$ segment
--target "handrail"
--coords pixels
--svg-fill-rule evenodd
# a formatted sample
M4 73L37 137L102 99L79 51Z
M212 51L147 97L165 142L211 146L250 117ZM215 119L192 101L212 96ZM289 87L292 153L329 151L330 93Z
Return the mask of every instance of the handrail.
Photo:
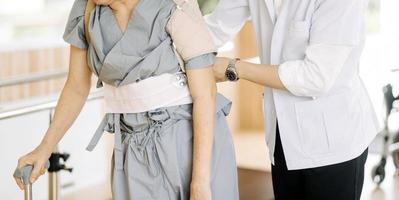
M30 83L35 82L52 79L65 77L68 73L68 70L59 70L55 71L50 71L35 73L34 74L17 76L9 79L1 80L0 81L0 89L1 87L12 86L22 84Z
M54 109L56 106L58 99L52 100L45 102L43 102L33 105L23 107L15 109L5 110L0 110L0 120L11 118L28 114L41 111ZM102 90L98 89L96 89L90 93L87 99L87 101L91 101L93 100L100 99L103 97Z

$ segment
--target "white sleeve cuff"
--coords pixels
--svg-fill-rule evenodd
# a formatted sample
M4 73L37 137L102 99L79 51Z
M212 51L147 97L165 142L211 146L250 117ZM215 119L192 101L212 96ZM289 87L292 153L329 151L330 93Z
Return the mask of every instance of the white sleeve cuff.
M295 61L292 61L286 62L282 64L278 67L278 74L280 79L284 86L288 91L296 96L306 96L306 91L300 86L303 85L297 82L300 81L296 79L297 73L296 75L296 71L299 66L303 66L303 61L299 60Z

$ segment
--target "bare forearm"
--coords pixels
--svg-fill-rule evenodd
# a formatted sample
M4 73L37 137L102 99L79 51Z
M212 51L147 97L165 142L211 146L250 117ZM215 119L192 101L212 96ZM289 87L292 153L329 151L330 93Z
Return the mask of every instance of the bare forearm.
M85 50L79 49L75 47L71 46L70 64L68 78L59 98L52 121L52 122L45 135L40 146L48 149L52 150L65 134L66 132L71 126L76 119L85 103L91 87L91 72L87 65L86 56L87 54Z
M193 172L192 176L193 180L194 181L210 182L211 165L212 155L212 151L214 132L215 110L215 95L208 95L194 100L193 111L193 126L194 130L193 155Z
M59 142L76 119L83 107L89 93L89 89L84 89L80 88L79 90L75 89L79 86L75 83L67 83L64 87L60 96L59 100L55 109L54 118L53 116L52 122L45 135L43 139L41 145L53 150L57 143Z
M255 64L243 61L239 61L236 65L237 71L238 74L241 79L244 79L264 86L276 89L285 90L287 90L286 89L280 79L278 73L278 66L274 65L269 65Z
M216 93L216 84L213 73L212 68L209 67L204 69L188 70L187 73L190 91L193 101L193 156L192 179L192 183L199 184L209 184L210 182L212 152L214 132L215 115Z

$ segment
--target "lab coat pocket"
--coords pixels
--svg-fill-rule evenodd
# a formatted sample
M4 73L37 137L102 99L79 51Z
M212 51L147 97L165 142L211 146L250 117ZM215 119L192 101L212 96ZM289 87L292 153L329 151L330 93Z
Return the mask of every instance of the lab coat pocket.
M330 144L328 134L326 129L324 116L323 112L321 108L320 102L313 100L308 101L300 102L295 103L295 107L298 127L300 135L300 140L301 147L304 153L311 157L316 157L321 155L325 155L330 152Z
M305 52L307 47L309 43L310 25L310 21L306 20L307 21L292 21L288 29L289 29L287 34L283 48L282 55L284 61L303 59L305 56Z
M355 129L363 127L354 126L361 116L361 105L353 97L353 95L346 93L342 94L336 95L329 97L329 101L323 105L324 109L323 115L324 115L327 133L330 137L330 143L332 151L341 151L348 147L344 145L348 143L345 141L353 141L354 134L360 131Z

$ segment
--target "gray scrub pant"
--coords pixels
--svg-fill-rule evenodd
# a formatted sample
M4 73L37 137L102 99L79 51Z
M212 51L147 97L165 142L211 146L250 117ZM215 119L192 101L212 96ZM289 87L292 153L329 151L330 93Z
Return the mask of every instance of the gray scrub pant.
M149 112L130 114L107 114L89 147L93 148L101 135L102 129L115 134L115 145L112 166L112 185L113 199L118 200L189 200L192 160L193 130L191 116L192 104L157 109ZM219 110L216 115L213 150L212 155L211 188L213 200L238 200L237 168L232 138L226 120L226 112Z

